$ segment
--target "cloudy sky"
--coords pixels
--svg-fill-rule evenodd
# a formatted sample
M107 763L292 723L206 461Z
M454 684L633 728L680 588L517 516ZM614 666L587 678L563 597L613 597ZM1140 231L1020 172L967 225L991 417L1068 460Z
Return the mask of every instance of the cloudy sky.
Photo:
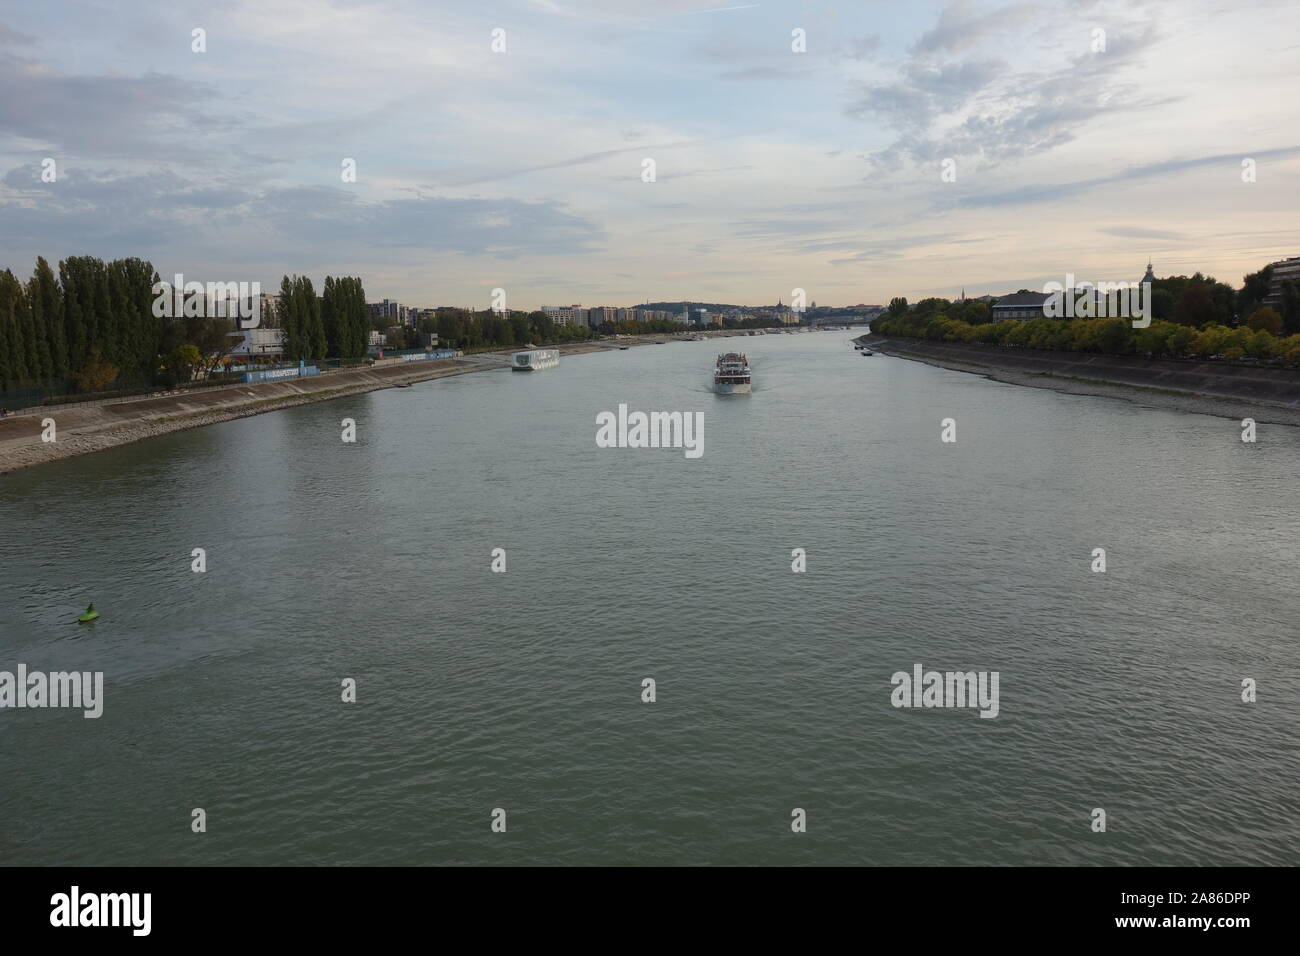
M488 307L493 287L506 288L510 308L569 303L628 305L657 298L769 304L801 287L819 304L881 303L893 296L999 293L1063 278L1137 279L1151 257L1159 275L1206 271L1232 283L1271 260L1300 253L1300 5L1291 0L965 2L649 0L228 0L222 1L51 0L5 6L0 31L0 266L28 276L38 254L148 257L163 274L276 285L284 272L361 275L369 298ZM55 159L56 182L41 181L43 159ZM206 30L206 52L192 51L194 29ZM342 181L344 159L355 159L356 182ZM1255 182L1242 182L1245 159L1255 161ZM654 160L655 182L643 182L644 160ZM493 31L504 31L504 52L493 51Z

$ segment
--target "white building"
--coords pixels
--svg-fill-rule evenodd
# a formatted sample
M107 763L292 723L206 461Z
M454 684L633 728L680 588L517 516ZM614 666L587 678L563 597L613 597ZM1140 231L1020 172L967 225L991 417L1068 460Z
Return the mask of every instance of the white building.
M278 359L284 356L283 341L284 333L282 329L259 327L230 333L231 338L240 340L228 354L231 358L246 361L259 358Z

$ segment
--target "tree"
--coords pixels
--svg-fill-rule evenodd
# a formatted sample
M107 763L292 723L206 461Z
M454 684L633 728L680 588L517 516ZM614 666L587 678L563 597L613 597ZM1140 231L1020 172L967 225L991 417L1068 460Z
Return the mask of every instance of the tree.
M50 360L50 378L58 380L66 379L69 371L66 337L63 312L62 291L47 261L42 257L38 257L35 271L28 285L28 294L34 319L46 344Z
M325 281L321 299L321 307L322 323L326 338L326 354L330 356L342 357L350 350L351 328L343 323L342 309L339 295L333 278L327 275Z
M1195 328L1202 328L1216 319L1216 307L1210 289L1206 283L1192 281L1184 288L1175 305L1172 318L1176 323Z
M1285 330L1289 332L1300 332L1300 293L1295 282L1291 280L1286 280L1281 283L1282 307L1282 318Z
M20 312L25 308L19 300L22 293L22 287L9 270L0 273L0 385L7 387L32 380L27 363L28 350L25 343L26 325L20 319Z
M1274 335L1280 335L1283 330L1283 324L1282 317L1270 307L1264 306L1254 311L1247 320L1246 324L1249 328L1257 330L1264 330Z
M1184 354L1195 337L1195 333L1190 328L1183 326L1179 326L1169 334L1167 340L1167 349L1171 355L1179 356Z
M79 391L86 392L96 391L104 388L116 380L119 374L117 368L102 359L98 345L94 345L89 348L86 361L76 372L73 377L74 383Z
M165 362L168 371L172 373L174 381L188 381L192 379L193 369L202 363L203 357L199 350L195 345L187 343L176 347L168 353Z
M185 342L194 347L200 356L199 366L210 373L238 343L237 339L231 335L233 325L229 319L200 316L184 318Z
M898 317L907 313L908 309L908 302L906 298L899 296L891 299L888 308L888 312L891 317Z

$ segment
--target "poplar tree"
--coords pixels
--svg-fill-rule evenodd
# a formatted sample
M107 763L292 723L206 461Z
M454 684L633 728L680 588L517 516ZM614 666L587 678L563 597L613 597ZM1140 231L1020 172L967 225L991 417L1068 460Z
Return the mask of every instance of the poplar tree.
M69 373L67 344L63 313L62 291L47 261L42 257L38 257L36 268L28 285L28 296L33 316L39 329L49 357L49 377L53 380L65 380Z
M21 292L21 285L14 277L11 271L6 269L0 276L0 376L6 389L29 381L31 377L26 362L27 349L23 333L23 326L19 318L19 303L17 293Z

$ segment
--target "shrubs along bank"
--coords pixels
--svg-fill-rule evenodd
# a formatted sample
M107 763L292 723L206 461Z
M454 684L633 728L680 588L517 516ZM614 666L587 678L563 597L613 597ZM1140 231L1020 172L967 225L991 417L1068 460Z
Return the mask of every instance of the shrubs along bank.
M1036 318L1025 320L992 321L985 302L952 302L942 299L925 299L910 307L896 299L887 314L873 321L871 328L876 334L943 342L984 344L1069 352L1086 352L1154 358L1209 358L1300 367L1300 333L1282 335L1279 315L1267 306L1256 310L1245 324L1233 327L1212 321L1199 328L1173 321L1154 319L1147 328L1134 328L1130 318Z

